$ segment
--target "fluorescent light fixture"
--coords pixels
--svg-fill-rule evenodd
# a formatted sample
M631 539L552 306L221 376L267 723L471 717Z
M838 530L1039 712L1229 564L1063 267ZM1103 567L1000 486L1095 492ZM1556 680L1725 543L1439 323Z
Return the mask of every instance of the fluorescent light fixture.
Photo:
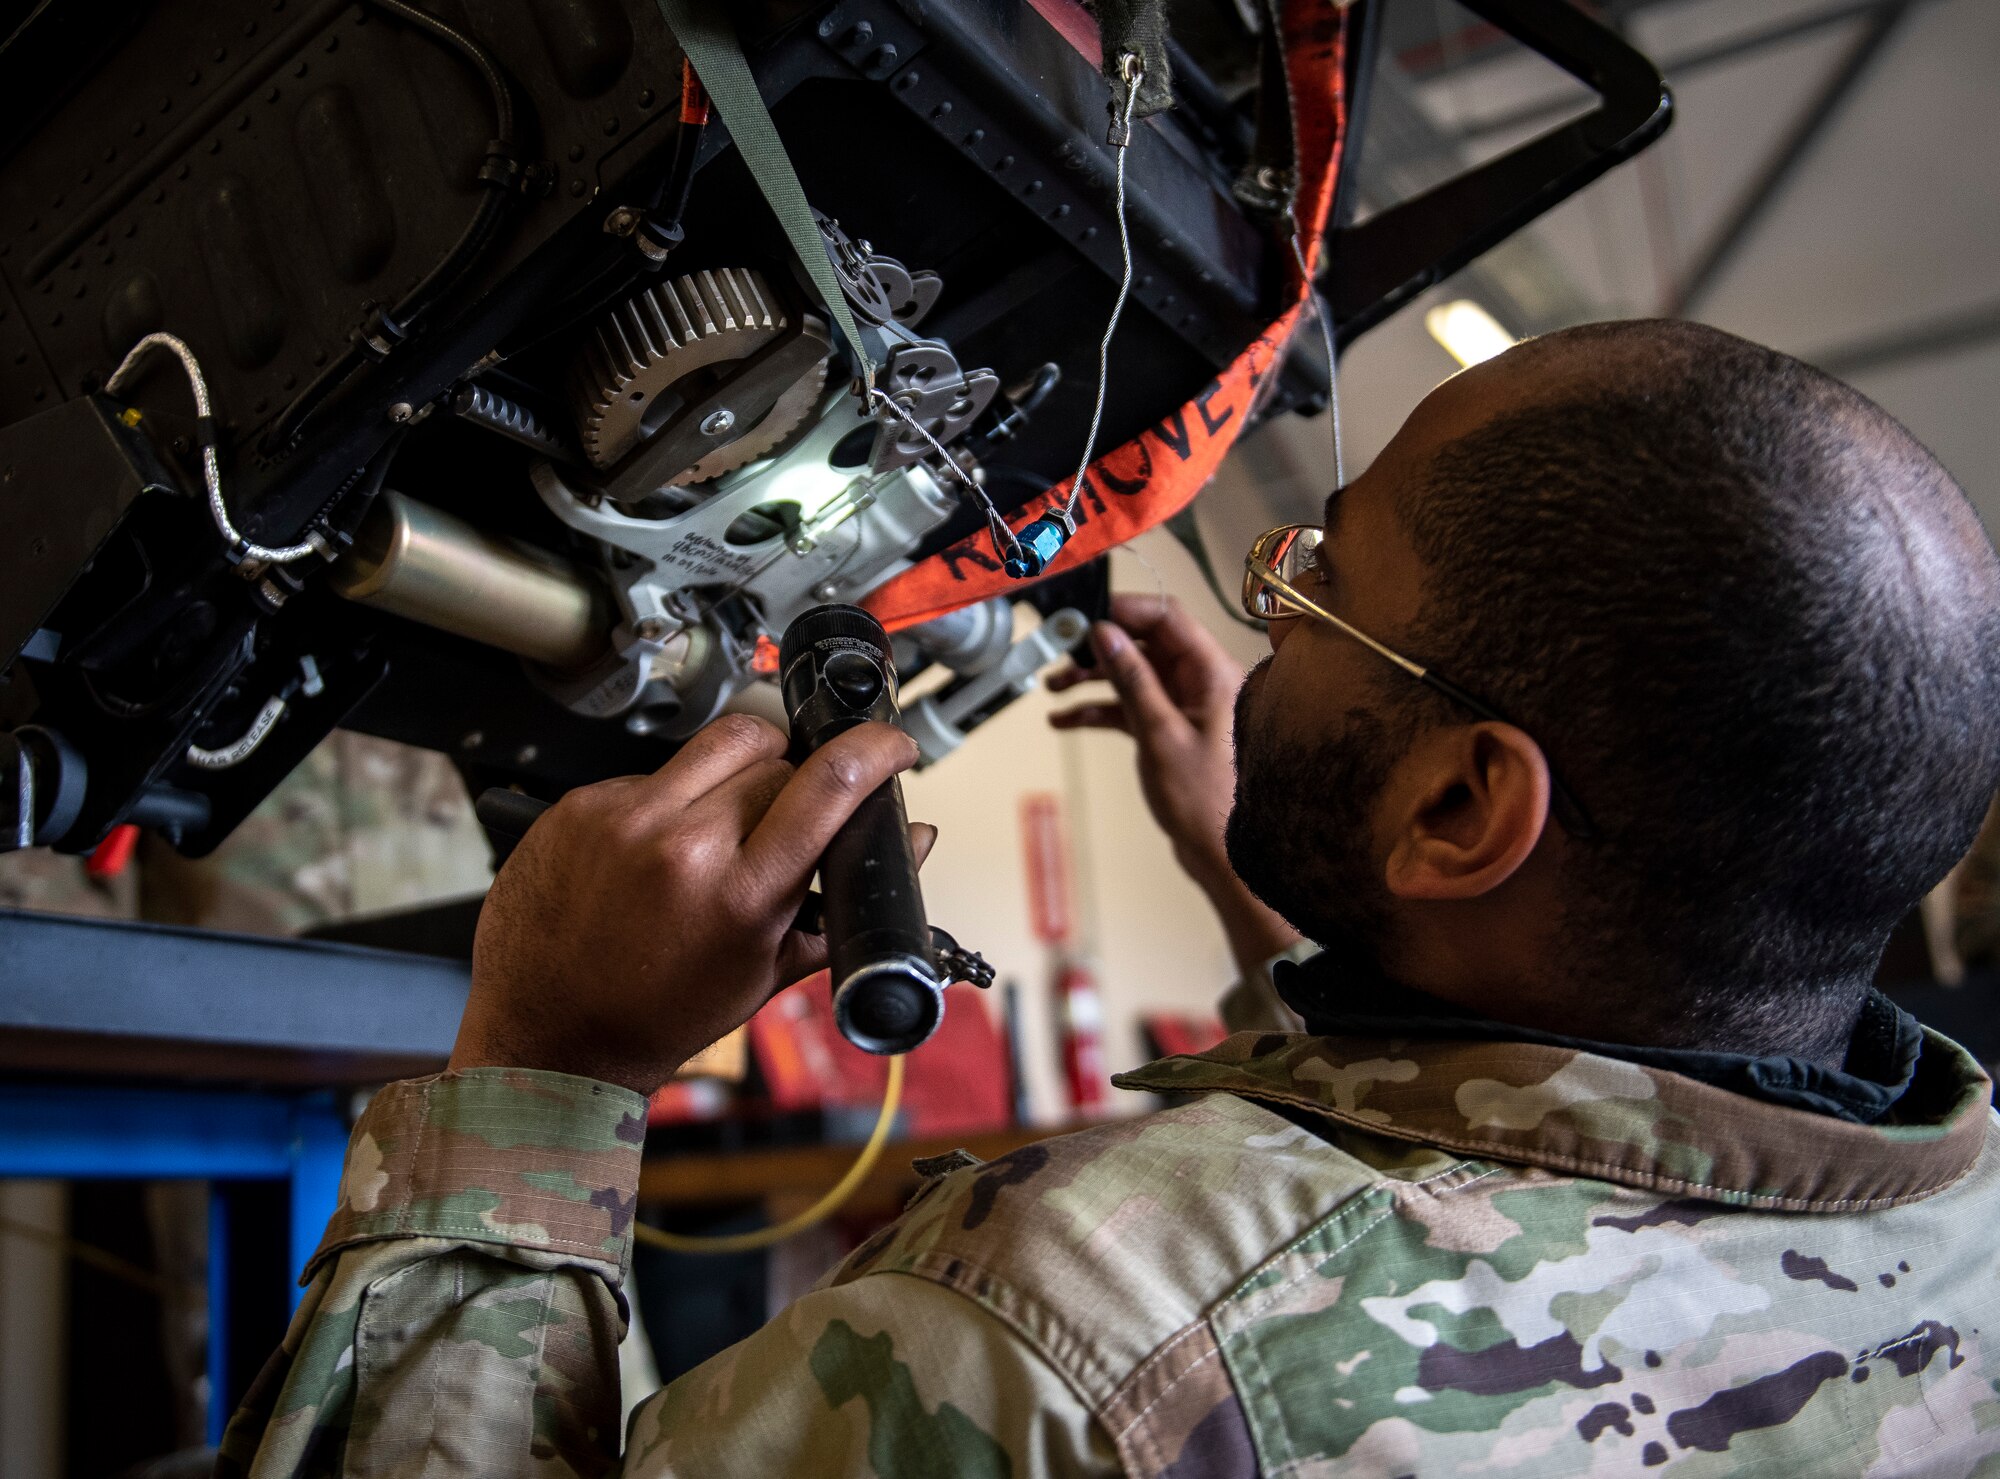
M1425 315L1425 325L1431 336L1465 368L1494 357L1515 344L1515 339L1479 304L1468 298L1432 307Z

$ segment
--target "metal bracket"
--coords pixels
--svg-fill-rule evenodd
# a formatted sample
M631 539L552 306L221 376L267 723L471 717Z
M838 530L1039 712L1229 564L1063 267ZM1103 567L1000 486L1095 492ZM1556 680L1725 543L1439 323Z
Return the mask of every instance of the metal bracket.
M612 636L613 653L605 663L553 690L564 704L600 716L624 713L640 700L647 677L662 661L708 676L738 672L743 664L677 648L710 606L754 584L758 611L768 628L781 631L800 611L842 595L847 581L876 580L909 566L907 551L948 517L957 503L920 462L883 473L832 464L839 443L872 423L841 386L825 392L809 426L788 454L721 476L704 502L665 519L642 518L580 493L568 474L549 463L535 463L530 475L544 504L563 523L609 548L605 573L623 618ZM685 693L687 706L668 733L693 732L729 694L719 688ZM711 639L726 640L718 627L709 625Z

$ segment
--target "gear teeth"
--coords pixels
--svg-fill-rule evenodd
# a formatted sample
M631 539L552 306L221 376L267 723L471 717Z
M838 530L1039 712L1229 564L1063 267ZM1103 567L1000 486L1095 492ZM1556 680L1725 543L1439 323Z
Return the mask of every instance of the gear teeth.
M689 371L747 356L785 326L786 320L759 274L747 268L708 269L655 285L614 309L586 344L571 376L571 399L582 448L592 464L601 468L617 461L638 441L645 414L656 397Z

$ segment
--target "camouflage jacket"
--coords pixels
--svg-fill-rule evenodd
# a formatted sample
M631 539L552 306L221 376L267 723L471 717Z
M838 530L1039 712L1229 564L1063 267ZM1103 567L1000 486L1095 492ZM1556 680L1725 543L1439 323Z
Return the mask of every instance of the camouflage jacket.
M1242 1034L1201 1057L1169 1058L1123 1078L1127 1086L1195 1095L1178 1108L1056 1139L936 1177L903 1215L760 1331L641 1405L620 1441L614 1354L643 1128L636 1095L561 1075L489 1069L390 1086L356 1126L341 1198L292 1332L224 1440L224 1476L761 1476L1326 1475L1956 1475L2000 1473L1999 1167L1987 1077L1959 1047L1929 1034L1911 1087L1888 1122L1870 1127L1750 1099L1662 1070L1548 1045Z

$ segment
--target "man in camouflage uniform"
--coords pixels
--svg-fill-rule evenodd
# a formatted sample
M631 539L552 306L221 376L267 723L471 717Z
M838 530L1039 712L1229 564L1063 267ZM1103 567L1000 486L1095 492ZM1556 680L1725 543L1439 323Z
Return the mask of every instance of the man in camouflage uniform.
M344 730L328 735L208 857L188 860L154 836L142 837L137 865L110 877L91 877L81 859L38 848L0 854L0 907L153 921L262 935L289 936L330 921L480 892L490 879L489 849L458 774L443 755Z
M825 841L860 796L915 757L893 730L858 729L793 770L774 729L737 719L706 729L661 773L572 792L515 853L488 901L453 1072L385 1089L355 1129L343 1191L297 1322L225 1440L223 1472L262 1475L1201 1475L1962 1474L2000 1472L2000 1159L1986 1076L1867 987L1883 939L1969 843L2000 772L2000 564L1950 478L1881 411L1806 367L1706 329L1638 323L1536 340L1439 388L1364 476L1329 502L1322 546L1273 570L1273 651L1237 699L1233 809L1228 662L1182 615L1121 604L1094 644L1118 697L1064 721L1131 731L1148 797L1255 978L1267 963L1306 1032L1242 1032L1208 1054L1155 1063L1124 1084L1194 1096L1179 1108L949 1170L807 1297L616 1424L615 1348L648 1088L816 959L787 923Z

